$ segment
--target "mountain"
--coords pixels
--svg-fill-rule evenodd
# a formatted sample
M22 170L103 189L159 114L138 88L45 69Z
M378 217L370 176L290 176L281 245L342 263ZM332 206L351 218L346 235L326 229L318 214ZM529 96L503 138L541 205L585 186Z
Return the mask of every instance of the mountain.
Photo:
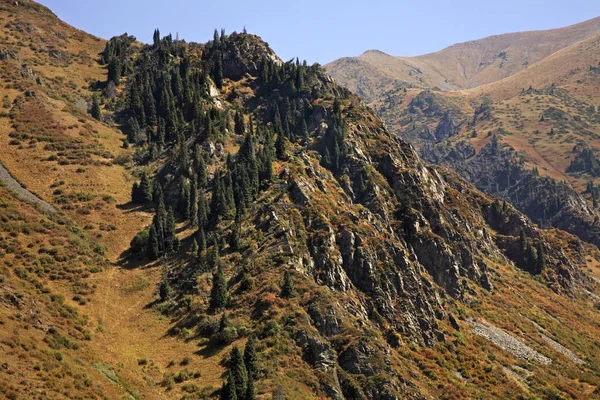
M385 80L368 84L369 89L360 89L359 94L371 90L375 93L364 97L385 121L389 128L415 145L427 161L450 166L486 193L501 196L542 226L551 226L566 230L589 242L600 244L596 221L598 217L593 167L598 149L596 137L599 132L597 122L598 86L597 73L600 60L596 55L600 37L597 33L598 18L573 26L555 30L503 35L454 46L434 54L445 56L433 57L444 65L443 71L454 71L456 64L473 65L468 52L457 50L469 48L499 50L507 54L512 53L519 68L507 68L494 64L482 64L480 72L464 75L471 77L469 82L453 86L472 88L450 91L440 91L436 81L428 80L418 84L387 84ZM355 81L336 69L338 64L333 63L327 67L345 85L352 88ZM528 63L523 63L518 55L529 54ZM431 60L433 55L426 55L425 59ZM444 76L451 77L450 72L444 72Z
M370 50L357 57L340 58L325 67L335 79L370 102L383 91L387 91L401 87L436 88L445 91L467 89L499 81L517 73L558 51L590 37L600 34L600 17L565 28L542 31L523 32L498 35L454 45L437 52L415 57L400 57L392 56L377 50Z
M453 171L421 161L413 147L388 130L358 96L337 85L319 65L281 61L263 40L253 34L217 32L208 44L189 43L155 31L153 44L142 44L127 34L103 41L63 24L47 9L27 0L0 7L3 24L1 95L5 99L0 120L0 209L0 345L3 355L0 371L0 392L8 398L187 398L260 399L543 398L594 398L600 389L599 312L599 249L560 230L543 230L505 201L483 194Z

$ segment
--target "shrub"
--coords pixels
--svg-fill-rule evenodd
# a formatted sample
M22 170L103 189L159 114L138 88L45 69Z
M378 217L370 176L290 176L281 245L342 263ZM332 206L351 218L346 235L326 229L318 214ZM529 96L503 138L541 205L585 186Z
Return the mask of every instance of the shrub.
M214 317L204 316L200 321L197 326L197 330L198 334L205 337L209 337L213 335L218 331L219 327L219 319Z
M219 344L225 345L230 344L238 338L238 333L236 328L232 326L227 326L229 327L226 327L220 332L215 335L215 338Z
M274 336L278 334L280 332L281 328L279 324L276 320L271 319L267 321L264 329L263 332L265 336Z
M180 364L183 366L187 366L191 362L191 358L186 356L181 362Z

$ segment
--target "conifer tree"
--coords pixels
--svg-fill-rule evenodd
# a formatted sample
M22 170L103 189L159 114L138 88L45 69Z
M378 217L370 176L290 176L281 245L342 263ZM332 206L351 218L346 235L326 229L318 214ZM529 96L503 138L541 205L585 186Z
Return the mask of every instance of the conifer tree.
M206 198L203 190L200 190L198 195L197 210L197 225L203 228L207 226L208 220L208 206Z
M193 226L198 226L198 219L199 215L198 208L198 188L196 175L194 172L192 175L192 179L190 187L190 193L189 216L188 218Z
M285 271L284 276L284 281L282 287L280 296L284 298L289 298L293 296L294 292L294 286L289 271Z
M196 257L198 256L199 250L199 246L197 241L196 238L194 238L191 245L190 250L190 255L195 258Z
M160 44L160 34L159 29L155 29L153 36L153 42L154 48L158 48Z
M248 380L245 396L245 400L256 400L256 393L254 383L254 379L253 379L249 377Z
M217 57L217 61L214 68L213 76L215 84L218 89L222 89L223 85L223 74L221 56Z
M101 120L101 111L99 97L95 92L92 97L92 104L90 113L93 118L97 120Z
M199 249L199 253L204 253L206 250L207 246L206 237L203 226L200 226L196 236L197 236L197 240Z
M152 202L152 190L150 182L147 173L144 171L142 174L139 188L140 194L140 201L149 204Z
M546 267L546 257L542 242L540 240L537 245L537 271L538 273L543 271Z
M227 382L224 385L221 390L221 395L220 399L223 400L238 400L235 382L231 371L230 371Z
M229 369L234 382L238 399L244 399L246 393L248 380L248 376L242 355L238 347L234 346L230 352Z
M166 221L165 234L165 252L176 252L179 248L180 242L176 234L176 227L174 214L171 208L167 213Z
M202 155L202 151L200 145L196 145L195 149L194 160L195 165L194 165L197 175L197 182L199 187L204 187L207 182L207 175L206 164L204 159Z
M283 133L279 133L276 140L275 145L276 155L278 159L285 160L286 158L286 145L284 135Z
M188 220L190 216L190 187L186 181L182 178L180 185L179 197L178 202L178 206L177 208L179 213L183 219Z
M210 307L214 310L221 310L226 306L228 299L227 286L227 282L223 271L222 266L219 265L216 272L213 277L213 284L211 292Z
M250 381L257 378L258 369L257 368L256 340L254 336L250 336L245 346L244 353L244 361L248 375Z
M150 228L148 240L148 247L147 245L148 253L148 257L154 260L159 258L160 254L160 247L159 242L158 235L155 224L152 224Z

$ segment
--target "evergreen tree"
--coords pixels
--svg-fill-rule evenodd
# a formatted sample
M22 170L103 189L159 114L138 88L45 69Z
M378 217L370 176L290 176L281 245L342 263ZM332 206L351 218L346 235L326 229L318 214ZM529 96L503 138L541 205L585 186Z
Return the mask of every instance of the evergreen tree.
M200 190L198 195L197 210L197 225L203 228L207 226L208 220L208 211L209 213L207 201L203 190Z
M100 105L99 96L95 92L92 97L92 104L90 113L93 118L97 120L101 120L101 109Z
M300 132L299 134L302 139L302 143L306 145L308 143L309 135L308 129L307 126L306 122L302 117L302 122L300 128Z
M540 241L539 240L537 247L537 271L538 273L543 271L546 267L546 257L542 242Z
M238 224L236 223L232 230L232 231L229 238L229 243L231 250L235 252L239 250L240 238L240 228Z
M159 258L160 254L160 246L159 242L158 233L155 224L152 224L150 228L148 240L148 257L154 260Z
M108 77L107 75L108 82L114 82L114 84L118 86L120 83L121 76L122 72L122 66L121 61L118 57L114 57L109 63L108 68Z
M248 380L245 396L245 400L256 400L256 393L254 383L254 379L253 379L249 377Z
M283 133L279 133L276 140L275 145L276 155L278 159L285 160L286 158L286 145L284 135Z
M244 119L243 114L242 114L237 111L236 112L234 118L234 130L236 134L241 135L245 134L246 128Z
M186 181L182 178L180 185L179 197L177 209L179 214L183 219L188 220L190 216L190 187Z
M173 291L173 290L169 283L168 278L164 277L160 285L159 290L159 294L161 301L165 301L166 300L172 295Z
M195 258L196 257L198 256L199 250L199 246L197 242L196 238L194 238L191 245L190 250L190 255Z
M234 346L230 351L229 370L233 379L235 385L237 397L240 399L244 399L246 393L248 380L248 376L242 355L238 347Z
M166 219L165 236L165 251L170 253L171 252L176 252L179 248L180 242L176 234L176 227L174 214L172 210L173 209L169 209Z
M140 201L144 203L149 204L152 202L152 190L150 182L147 174L144 170L142 173L139 189L140 193Z
M220 399L223 400L238 400L235 382L233 377L231 371L230 371L227 382L225 384L222 388L221 391L221 395Z
M211 292L210 307L214 310L218 310L222 309L226 306L228 299L227 286L227 282L222 268L219 264L217 271L213 277L213 284Z
M153 42L154 48L158 48L160 44L160 34L159 29L155 29L153 36Z
M285 271L284 276L284 280L281 291L280 296L284 298L289 298L293 296L294 294L294 287L293 282L291 278L291 273L290 275L289 271Z
M202 155L202 151L200 146L196 144L194 158L196 174L197 174L197 182L200 188L206 186L207 182L207 175L206 164L204 159Z
M223 74L221 56L217 57L217 61L214 68L213 75L214 82L216 86L218 89L222 89L223 85Z
M190 191L190 201L188 213L189 213L189 219L193 226L198 226L199 217L198 204L198 190L197 179L195 173L193 173Z
M257 366L256 340L254 336L250 336L245 346L244 353L244 361L248 375L250 381L257 378L258 371Z
M206 237L203 226L200 226L196 236L197 236L198 247L199 249L199 253L204 253L206 250L207 246Z

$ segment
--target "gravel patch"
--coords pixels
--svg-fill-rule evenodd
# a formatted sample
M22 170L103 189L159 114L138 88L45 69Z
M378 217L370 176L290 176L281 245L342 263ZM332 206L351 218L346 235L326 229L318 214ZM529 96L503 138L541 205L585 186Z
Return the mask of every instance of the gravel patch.
M503 330L486 323L481 323L472 320L468 321L471 325L474 333L485 338L495 344L502 349L512 354L517 357L530 361L534 361L544 365L548 365L551 364L552 360L544 356L527 345L516 339Z
M573 352L554 340L543 334L539 334L546 343L547 343L556 351L562 354L576 364L584 364L586 363Z
M53 206L38 197L26 189L17 181L12 177L7 169L0 163L0 182L4 183L8 190L21 200L39 207L43 211L49 213L56 213L57 211Z

